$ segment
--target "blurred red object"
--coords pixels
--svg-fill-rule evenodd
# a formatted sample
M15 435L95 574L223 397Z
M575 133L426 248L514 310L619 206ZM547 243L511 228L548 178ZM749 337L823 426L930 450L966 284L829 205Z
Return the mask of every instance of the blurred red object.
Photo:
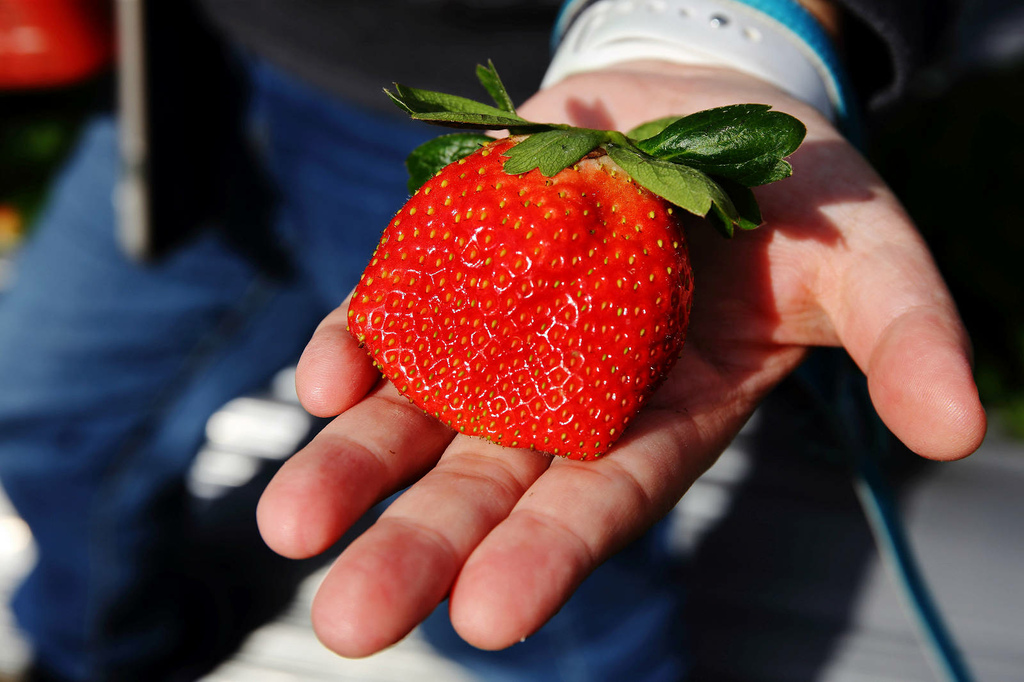
M110 0L0 0L0 90L15 90L49 88L69 85L96 75L111 64L114 52L113 13Z
M12 249L18 242L22 236L24 226L21 214L13 205L0 202L0 255Z

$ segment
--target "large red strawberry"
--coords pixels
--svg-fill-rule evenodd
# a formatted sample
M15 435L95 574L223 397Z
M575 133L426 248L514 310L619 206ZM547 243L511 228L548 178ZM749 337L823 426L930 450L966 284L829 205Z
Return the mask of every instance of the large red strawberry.
M350 329L364 342L386 375L417 404L458 430L502 443L581 458L604 453L679 355L683 342L691 301L692 277L682 231L669 203L636 184L607 156L583 160L547 179L537 170L510 176L502 168L513 139L490 144L451 165L424 184L389 225L355 293L349 314Z
M600 456L611 447L675 362L683 346L692 298L693 278L677 207L706 216L727 235L761 223L749 186L785 177L791 169L783 159L804 137L800 123L763 105L740 105L647 124L628 134L532 123L517 116L492 65L477 69L498 107L400 86L392 98L415 118L467 127L510 129L516 135L496 142L476 134L448 135L417 150L409 160L415 194L390 223L356 289L349 310L349 327L384 373L410 400L457 430L512 447L527 447L580 460Z

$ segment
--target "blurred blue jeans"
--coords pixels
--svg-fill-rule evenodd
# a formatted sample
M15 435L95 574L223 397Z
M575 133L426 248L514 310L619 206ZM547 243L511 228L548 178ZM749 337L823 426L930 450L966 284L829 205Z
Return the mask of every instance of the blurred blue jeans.
M252 94L249 126L276 194L269 220L275 248L291 267L288 276L273 276L230 245L225 229L209 228L156 264L138 266L123 257L115 240L113 194L118 168L115 123L109 116L92 121L54 187L47 211L18 259L15 284L0 299L0 482L35 535L39 562L14 598L14 609L43 666L68 680L193 680L209 663L198 653L237 620L193 560L184 479L202 440L206 419L229 399L264 386L277 370L295 361L317 322L343 299L355 282L386 223L406 198L404 158L415 145L432 135L431 129L349 107L263 64L249 64ZM681 601L674 574L651 535L597 572L553 623L522 645L493 655L472 650L455 637L441 612L428 625L427 634L440 648L486 676L517 680L673 680L682 678L685 664L679 631Z

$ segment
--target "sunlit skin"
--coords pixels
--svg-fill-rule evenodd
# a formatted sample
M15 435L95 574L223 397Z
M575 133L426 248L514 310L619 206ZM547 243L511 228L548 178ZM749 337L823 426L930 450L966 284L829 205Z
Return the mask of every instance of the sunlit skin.
M462 637L479 648L507 648L542 627L597 565L664 516L725 448L766 393L799 364L809 346L843 346L867 375L872 400L883 421L910 449L932 460L954 460L974 452L984 437L986 420L971 373L969 343L952 301L923 242L896 199L861 156L818 113L757 79L730 71L654 63L635 63L597 73L575 76L535 96L518 110L528 119L625 130L643 121L739 102L765 102L805 122L809 136L792 160L794 177L755 191L767 222L760 230L725 240L703 223L687 227L695 284L692 320L684 353L666 381L609 454L595 461L577 463L457 435L413 406L381 378L346 328L347 302L323 320L300 361L296 383L304 406L316 416L337 416L309 446L288 461L268 487L258 508L259 527L271 549L291 558L309 557L325 550L375 502L412 483L373 526L342 553L322 585L313 605L313 626L325 645L343 656L366 656L399 641L449 594L451 622Z

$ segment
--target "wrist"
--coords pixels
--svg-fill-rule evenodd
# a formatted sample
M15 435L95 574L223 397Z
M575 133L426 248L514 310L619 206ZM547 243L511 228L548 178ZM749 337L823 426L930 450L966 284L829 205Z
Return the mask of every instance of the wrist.
M822 0L805 0L807 7L794 0L652 0L644 3L627 0L580 0L567 3L556 29L557 48L543 86L548 86L570 75L640 60L652 60L733 69L758 77L819 110L833 122L848 126L849 118L845 80L831 37L832 31L838 32L838 15L831 4Z
M816 109L784 92L773 84L733 68L674 63L661 60L637 60L572 75L552 86L541 90L517 109L527 119L551 121L582 127L625 131L655 119L686 115L703 110L740 103L768 104L803 121L808 127L808 139L822 139L830 136L835 129Z

